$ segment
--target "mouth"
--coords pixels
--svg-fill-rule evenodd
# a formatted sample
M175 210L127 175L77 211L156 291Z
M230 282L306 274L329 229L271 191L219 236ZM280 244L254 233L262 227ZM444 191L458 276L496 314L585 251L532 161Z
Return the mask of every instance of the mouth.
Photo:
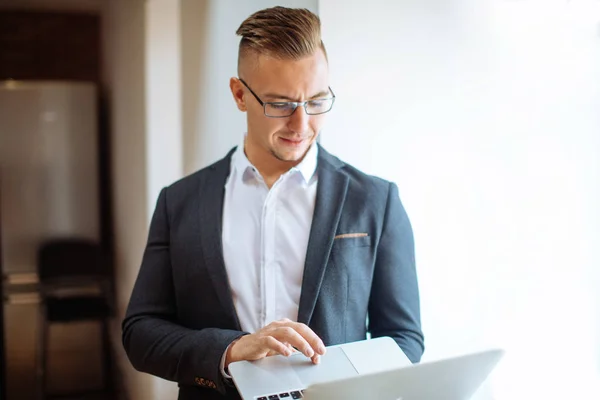
M279 137L279 140L285 145L293 147L297 147L301 146L305 139L299 138L300 139L294 138L289 138Z

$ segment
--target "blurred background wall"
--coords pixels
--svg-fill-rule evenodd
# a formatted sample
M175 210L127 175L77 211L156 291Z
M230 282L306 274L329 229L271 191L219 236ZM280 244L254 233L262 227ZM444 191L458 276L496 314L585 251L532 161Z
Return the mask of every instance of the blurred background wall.
M1 259L2 271L4 355L6 382L2 382L2 392L12 398L34 399L42 381L47 382L46 391L55 394L101 389L109 374L102 367L106 358L102 325L94 321L82 320L66 323L44 324L39 316L43 310L39 282L37 252L48 238L75 237L99 243L108 252L111 233L109 158L106 157L109 134L101 122L101 29L100 2L85 2L1 1L0 6L0 152ZM44 380L40 374L39 364L42 354L49 354ZM106 263L106 275L111 276L110 263ZM42 346L42 335L48 338L47 346Z

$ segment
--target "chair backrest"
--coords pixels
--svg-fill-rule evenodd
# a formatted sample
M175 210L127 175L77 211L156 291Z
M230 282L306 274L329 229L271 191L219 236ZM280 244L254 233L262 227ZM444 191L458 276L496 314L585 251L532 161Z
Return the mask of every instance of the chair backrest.
M42 244L38 253L38 273L41 281L62 278L91 277L99 277L107 275L107 268L104 255L100 246L96 243L90 240L75 238L67 239L53 239Z

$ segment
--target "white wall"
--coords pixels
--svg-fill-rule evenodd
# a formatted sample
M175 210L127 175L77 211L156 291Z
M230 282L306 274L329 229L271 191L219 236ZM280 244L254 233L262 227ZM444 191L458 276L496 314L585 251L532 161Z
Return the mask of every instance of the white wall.
M506 348L507 354L488 387L481 390L481 399L493 391L496 399L524 399L595 398L589 390L600 374L600 210L600 34L600 3L593 1L540 1L458 0L351 1L320 0L319 9L331 65L332 87L338 98L321 141L326 148L365 171L396 181L414 226L422 301L422 314L427 348L424 361L496 345Z
M111 155L112 199L114 235L116 312L111 328L111 338L119 374L119 383L131 400L142 399L151 399L154 391L153 380L150 376L136 372L129 362L121 344L121 324L137 274L146 240L148 222L147 187L146 123L145 42L145 0L112 0L104 3L103 20L104 80L106 85L109 105Z
M146 0L145 8L146 28L146 37L145 41L146 51L145 69L146 73L146 139L147 195L146 199L148 222L152 218L157 198L162 188L181 178L183 174L182 91L182 54L181 31L182 10L181 1L153 0ZM175 383L158 378L153 378L153 399L173 399L177 397L178 389Z
M145 53L146 123L146 140L148 191L147 199L148 209L148 222L151 219L160 190L183 176L182 94L182 82L181 78L182 66L181 23L181 5L179 1L147 0L145 5L146 25Z

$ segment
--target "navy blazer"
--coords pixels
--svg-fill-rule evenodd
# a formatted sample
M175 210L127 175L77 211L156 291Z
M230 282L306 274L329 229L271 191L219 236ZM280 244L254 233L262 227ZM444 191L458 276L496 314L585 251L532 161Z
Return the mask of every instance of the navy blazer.
M123 345L133 366L137 369L179 383L179 399L239 399L237 391L220 376L220 360L228 345L243 334L233 302L222 252L222 213L225 183L229 173L232 151L223 159L161 190L151 223L146 249L122 327ZM320 147L317 166L318 184L314 214L309 238L297 320L306 324L319 334L326 346L365 339L368 331L373 337L392 336L413 363L419 361L424 349L420 320L419 294L416 274L412 228L400 200L395 184L365 174L339 160Z

